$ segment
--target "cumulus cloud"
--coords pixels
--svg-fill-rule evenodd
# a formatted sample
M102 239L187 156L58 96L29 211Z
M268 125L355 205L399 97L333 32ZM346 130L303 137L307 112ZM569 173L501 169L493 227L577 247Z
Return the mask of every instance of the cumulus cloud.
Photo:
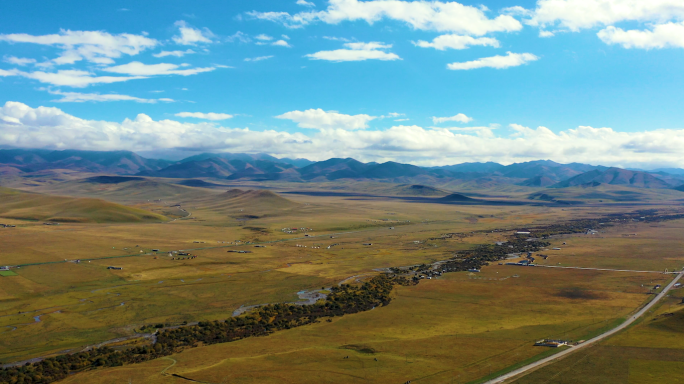
M265 56L250 58L245 58L244 61L249 62L256 62L265 60L275 57L271 55L269 56Z
M598 32L598 36L605 44L618 44L626 48L633 48L646 49L674 47L684 48L684 22L680 23L671 23L655 25L652 30L626 30L610 26Z
M412 43L416 46L426 48L434 48L438 50L455 49L459 50L468 48L471 46L491 46L497 48L501 45L497 39L484 37L480 38L475 38L468 36L453 34L449 34L447 35L442 35L435 38L431 42L420 40Z
M297 0L296 3L298 5L300 5L310 7L315 7L315 4L311 2L309 2L305 0Z
M292 46L286 41L281 39L281 40L276 41L271 44L271 45L276 46L286 47L290 48Z
M448 64L447 68L451 70L468 70L480 68L490 68L503 69L522 65L539 59L538 57L530 53L517 53L507 52L506 56L498 55L465 62L459 62Z
M174 42L180 45L196 45L199 43L212 43L212 39L214 35L209 29L205 28L202 30L192 27L184 21L180 20L174 24L179 30L179 34L172 38Z
M305 111L292 111L275 117L277 118L290 120L297 123L299 127L303 128L318 129L336 129L355 130L368 128L368 122L375 119L376 117L363 114L357 115L347 115L334 111L325 111L321 109L310 109Z
M70 115L57 108L40 107L34 108L19 102L8 102L0 108L0 144L18 147L99 150L115 150L126 149L136 151L175 149L198 151L262 152L281 157L302 157L314 160L323 160L333 157L353 157L363 161L378 161L399 160L427 166L454 164L469 161L493 161L508 163L541 159L552 159L562 163L591 161L597 164L648 168L651 164L679 167L684 156L684 129L669 129L634 132L619 132L609 128L597 128L586 126L555 132L545 127L531 128L513 124L498 136L484 133L485 129L492 131L492 127L475 127L479 130L463 130L400 125L382 131L372 130L321 129L310 135L273 130L255 131L248 129L221 127L212 122L186 123L170 120L155 120L144 114L118 122L87 120ZM319 127L322 121L306 122L302 112L292 116L304 124ZM345 123L336 123L324 127L336 128Z
M536 9L532 13L531 18L527 21L530 25L539 26L557 25L573 31L577 31L602 25L611 25L622 21L659 22L675 19L684 19L684 2L676 0L544 0L538 0Z
M234 116L229 114L221 113L217 113L209 112L211 113L191 112L182 112L174 114L176 116L186 118L194 118L214 121L225 120L233 118Z
M0 34L0 41L15 43L28 43L58 47L63 51L58 58L51 60L51 63L59 65L66 64L72 64L83 59L97 64L112 64L115 58L119 58L124 55L136 55L142 51L155 47L160 43L156 40L143 35L125 34L114 35L101 31L82 31L60 30L60 34L42 35L37 36L26 34Z
M459 114L449 117L432 117L433 123L437 124L450 121L454 121L463 123L467 123L473 120L473 118L466 115L462 113L457 113Z
M16 147L41 148L107 150L124 149L139 151L150 149L179 148L189 148L195 150L228 149L238 152L253 151L249 148L274 148L305 143L310 139L305 135L271 131L258 132L247 129L218 127L213 123L183 123L171 120L155 121L145 114L140 114L134 119L126 119L121 122L98 121L81 119L65 113L57 108L40 107L32 108L22 103L8 102L0 109L0 145L11 143Z
M160 58L170 56L178 57L182 57L188 54L192 54L196 53L191 49L190 49L183 51L179 50L171 51L162 51L152 55L155 57Z
M327 10L321 11L309 11L297 13L293 15L286 12L251 12L247 13L254 18L282 23L286 26L295 28L304 26L318 21L330 24L338 24L344 21L354 21L363 20L370 24L386 19L404 22L416 30L431 30L443 32L453 32L471 35L482 35L493 32L508 32L522 30L522 24L510 15L500 15L492 19L488 18L484 8L464 5L457 2L381 0L362 1L356 0L330 0Z
M330 51L321 51L311 54L304 55L312 60L322 60L339 62L350 61L380 60L385 61L402 60L399 56L393 53L384 51L391 48L392 44L386 44L378 42L371 42L367 43L359 42L352 42L343 44L346 49L341 49Z
M215 70L215 67L180 69L182 67L188 67L190 64L185 64L177 65L168 63L152 64L145 64L141 62L134 61L126 64L103 68L104 71L135 76L147 76L170 75L176 75L187 76L205 72L209 72Z
M273 40L273 37L270 36L265 34L261 34L256 36L255 35L255 39L262 41L269 41Z
M60 99L52 100L54 102L100 102L123 101L133 101L139 103L146 103L153 104L159 102L174 102L174 100L169 98L151 99L140 98L132 96L119 94L110 94L88 93L66 92L55 90L47 90L51 94L63 96Z

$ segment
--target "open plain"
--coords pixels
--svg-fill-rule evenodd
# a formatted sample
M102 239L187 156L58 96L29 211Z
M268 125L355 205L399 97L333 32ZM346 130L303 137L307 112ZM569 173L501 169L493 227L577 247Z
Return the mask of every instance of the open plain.
M75 371L63 381L69 383L169 382L238 383L412 382L435 383L476 383L563 349L533 346L540 339L580 341L609 330L652 299L655 285L665 286L684 265L681 243L684 219L662 220L657 218L682 214L677 202L656 200L636 203L593 203L571 206L525 200L523 195L492 192L466 200L444 200L444 192L415 197L378 183L347 184L343 194L328 185L265 184L266 190L244 185L205 188L171 185L164 179L123 181L134 193L129 194L123 183L97 185L90 179L25 188L33 192L3 189L16 200L45 201L61 210L50 214L71 219L44 222L43 216L18 215L18 203L5 208L3 220L15 227L0 228L1 263L12 266L10 275L0 276L0 361L9 364L88 350L106 345L119 350L154 344L155 331L248 315L254 306L281 303L315 303L340 284L359 285L387 271L421 265L435 266L484 245L505 244L518 233L537 232L578 220L605 220L627 214L631 218L587 230L550 236L542 249L533 252L536 266L509 265L525 260L525 252L487 263L477 271L462 270L423 278L412 274L417 284L393 287L388 305L232 342L207 345L202 342L162 357L135 364ZM658 348L684 348L671 339L682 331L678 321L684 308L676 290L650 318L586 353L607 358L626 351L643 355L626 361L639 383L656 382L678 367L676 356L663 359ZM547 382L568 364L588 364L601 371L601 358L589 359L578 353L519 379L521 383ZM81 207L95 198L127 215L102 215ZM38 193L42 188L72 197L57 198ZM635 352L648 338L649 352ZM575 377L570 382L596 382ZM630 219L649 214L649 220ZM67 202L78 209L61 208ZM89 189L71 187L87 183Z

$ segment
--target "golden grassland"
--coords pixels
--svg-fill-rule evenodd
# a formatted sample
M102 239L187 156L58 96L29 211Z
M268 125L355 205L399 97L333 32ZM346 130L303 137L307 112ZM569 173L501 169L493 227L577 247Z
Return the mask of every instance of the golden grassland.
M0 265L57 262L16 268L18 276L0 277L0 361L9 362L82 347L131 334L144 324L223 319L241 306L297 301L296 292L330 286L344 280L350 284L383 268L444 260L456 251L504 239L500 233L469 233L496 228L518 229L528 226L641 208L624 206L559 208L539 206L466 206L403 201L398 199L285 195L292 203L285 204L268 194L252 194L234 202L219 193L204 193L161 202L148 202L142 207L163 211L179 202L189 216L160 223L68 223L53 227L15 219L16 228L0 228ZM412 379L427 383L469 382L543 352L531 343L545 337L579 339L627 315L650 298L646 293L652 284L664 284L669 277L659 274L530 268L492 264L479 274L455 273L411 287L396 287L394 301L389 306L263 337L192 349L170 357L141 364L83 373L64 381L73 383L158 382L183 382L169 373L213 383L404 381ZM552 247L563 247L562 251L548 251L548 264L657 270L680 266L684 255L679 249L682 220L651 225L638 223L633 227L612 228L594 237L583 235L553 239ZM167 252L186 249L198 258L174 261ZM282 232L281 228L313 228L312 237ZM592 293L581 298L567 297L568 288ZM441 240L441 233L463 233L467 236ZM266 242L266 248L256 248L247 242ZM231 253L227 250L249 250L253 253ZM108 265L124 269L107 270Z
M683 220L675 222L646 224L632 224L606 228L596 235L586 235L564 236L553 239L548 251L540 252L550 257L545 260L540 258L534 262L542 265L555 265L600 268L662 271L666 269L670 271L679 270L684 263L684 251L674 245L683 240L684 226ZM552 248L561 248L560 252Z
M178 362L165 373L172 373L203 382L219 383L236 382L242 383L279 382L305 383L344 382L403 382L411 380L429 383L467 382L543 352L540 348L531 345L540 338L579 338L615 319L626 315L646 299L643 292L627 293L636 289L647 277L636 274L623 275L584 271L545 271L528 267L522 271L506 266L492 266L480 275L474 276L467 273L450 274L443 279L423 282L417 286L397 288L395 300L389 306L313 325L276 333L270 336L192 349L170 357ZM170 382L171 378L159 373L166 366L154 361L136 366L135 373L128 366L78 375L68 382L113 383L130 379L134 382L157 383ZM603 294L592 300L568 299L562 296L562 289L568 286L582 287ZM518 277L511 277L511 272L517 272Z
M581 353L572 355L562 360L546 366L514 381L516 384L551 383L579 383L633 384L684 383L684 344L681 339L684 332L684 307L682 300L684 293L681 289L676 289L642 321L613 337Z
M105 222L142 222L165 221L167 217L138 208L125 206L97 199L85 198L78 199L66 197L51 196L40 194L23 192L16 190L0 187L0 217L5 218L22 220L37 221L101 223Z

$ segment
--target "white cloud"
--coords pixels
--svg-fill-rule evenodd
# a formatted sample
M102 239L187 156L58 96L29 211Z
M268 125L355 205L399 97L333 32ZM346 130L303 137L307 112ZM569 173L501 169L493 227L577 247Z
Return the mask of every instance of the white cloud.
M233 118L234 116L229 114L221 113L216 113L186 112L176 113L175 116L186 118L194 118L214 121L225 120Z
M344 37L339 37L323 36L323 39L334 41L341 41L346 42L350 42L354 39L342 38Z
M245 58L244 61L249 62L256 62L265 60L275 57L271 55L272 56L265 56L250 58Z
M173 102L174 100L169 98L151 99L140 98L127 95L115 94L84 93L70 92L63 92L56 90L47 90L51 94L63 96L60 99L52 100L54 102L99 102L122 101L134 101L140 103L149 103L153 104L160 101L167 102Z
M199 43L212 43L213 33L209 29L205 28L202 30L189 26L186 22L181 20L182 21L177 21L174 25L178 27L179 31L179 35L175 36L172 38L174 42L180 45L196 45Z
M377 118L382 119L392 119L396 122L408 121L411 119L405 118L398 118L400 117L404 117L407 115L403 113L392 112L385 115L380 116Z
M476 45L483 46L490 46L498 48L500 44L498 40L494 38L480 37L482 38L475 38L468 36L452 34L442 35L435 38L430 42L420 40L416 42L413 42L414 45L425 48L434 48L438 50L455 49L459 50L469 48L467 47Z
M6 70L0 69L0 77L19 76L17 75L21 72L15 69L10 70Z
M248 15L260 19L279 22L289 27L300 27L316 21L320 21L330 24L337 24L343 21L352 21L363 20L370 24L385 19L401 21L418 30L431 30L443 32L453 32L474 35L482 35L493 32L508 32L522 30L522 24L510 15L499 15L493 19L489 19L482 8L464 5L457 2L381 0L364 1L354 0L330 0L328 8L324 11L312 11L302 12L292 15L285 12L249 12Z
M281 37L286 40L290 40L290 37L288 35L282 34Z
M183 51L179 50L173 51L162 51L152 55L155 57L160 58L170 56L178 57L182 57L187 54L193 54L196 52L188 48L188 50Z
M288 47L288 48L292 46L286 41L284 40L279 40L274 42L270 45L277 46Z
M238 41L243 43L247 43L251 42L251 38L246 34L240 31L239 31L232 35L225 39L227 40L225 41L231 42Z
M539 33L539 37L545 38L550 37L556 36L555 35L555 33L550 31L542 30L540 30Z
M537 6L530 20L526 21L531 25L538 26L558 25L573 31L604 25L611 25L622 21L661 22L673 19L684 20L684 3L680 0L537 0Z
M160 43L156 40L142 35L126 34L113 35L102 31L82 31L60 30L60 34L43 35L37 36L26 34L0 34L0 40L12 43L30 43L44 45L55 46L62 49L61 56L51 61L57 65L71 64L84 59L90 62L98 64L111 64L115 58L119 58L123 55L135 55L147 49L153 48Z
M330 51L321 51L311 54L304 55L313 60L322 60L339 62L352 61L377 60L387 61L400 60L402 59L396 54L383 51L391 48L392 45L376 42L365 43L359 42L353 43L345 43L344 46L349 49L341 49Z
M310 135L273 130L257 131L246 129L222 127L210 122L186 123L170 120L154 120L144 114L118 122L87 120L70 115L57 108L40 107L32 108L20 102L8 102L0 108L0 145L30 148L42 148L100 150L128 150L139 151L169 149L203 151L207 150L254 153L262 152L281 157L302 157L314 160L323 160L333 157L353 157L362 161L404 161L426 166L454 164L469 161L497 161L505 164L530 160L549 159L563 163L591 161L596 164L648 168L652 165L680 167L684 152L684 129L665 129L631 132L619 132L609 128L597 128L586 126L556 132L544 127L532 128L511 124L509 132L488 127L472 127L471 131L398 125L382 131L368 130L320 129ZM485 130L501 132L499 136L486 134Z
M429 127L429 128L441 130L442 129L448 130L454 132L464 132L471 133L479 137L486 138L494 138L495 136L494 130L499 127L494 125L493 126L483 127L443 127L445 128L437 127Z
M500 56L500 55L488 57L466 62L459 62L448 64L447 68L451 70L467 70L481 68L490 68L503 69L522 65L539 59L537 56L527 53L518 54L518 53L507 52L507 56Z
M27 58L20 58L12 56L5 56L3 59L5 62L16 65L23 66L30 64L35 64L36 60L35 59Z
M684 22L682 23L667 23L654 26L652 30L626 30L610 26L598 32L598 36L605 44L619 44L626 48L633 48L648 49L673 47L684 48Z
M273 37L270 36L265 34L261 34L254 37L257 38L255 39L262 41L269 41L273 40Z
M107 84L119 82L123 82L135 79L143 79L147 77L143 76L95 76L90 72L78 70L60 70L56 72L42 72L44 71L26 72L13 69L8 71L4 70L0 70L0 76L19 76L31 79L37 80L42 83L58 86L81 87L97 84Z
M115 73L137 76L177 75L185 76L194 75L199 73L208 72L215 70L215 67L180 69L177 68L190 66L186 64L177 65L168 63L152 64L146 64L135 61L129 63L117 66L103 68L104 71Z
M296 3L298 5L300 5L310 7L315 7L315 4L311 2L309 2L305 0L297 0Z
M349 115L341 114L335 111L325 111L321 109L310 109L305 111L292 111L275 117L277 118L290 120L297 123L299 127L303 128L320 129L340 129L351 130L364 129L368 127L368 122L376 118L376 117L363 114L357 115Z
M473 118L466 115L462 113L457 113L459 114L449 117L432 117L433 123L437 124L449 121L454 121L463 123L467 123L473 120Z

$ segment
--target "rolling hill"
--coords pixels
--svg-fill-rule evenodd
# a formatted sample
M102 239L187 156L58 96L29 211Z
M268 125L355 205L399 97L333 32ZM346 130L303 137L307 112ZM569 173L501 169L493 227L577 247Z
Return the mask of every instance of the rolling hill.
M418 185L402 184L392 188L389 192L395 195L402 196L444 196L450 193L433 187L422 185Z
M24 220L39 221L92 223L157 222L169 220L167 218L158 214L138 208L130 207L98 199L86 198L75 198L38 194L0 187L0 217Z
M37 192L78 197L94 197L122 203L141 202L160 200L170 202L190 201L212 196L218 193L204 188L200 189L174 184L167 183L147 178L130 176L98 176L88 178L58 183L36 189Z
M215 195L197 202L202 210L208 210L214 213L237 216L270 215L300 207L300 204L285 198L271 191L265 190L251 190L231 189L223 193Z
M452 202L473 202L477 201L477 200L458 193L454 193L439 199L438 200L438 201L447 203Z

